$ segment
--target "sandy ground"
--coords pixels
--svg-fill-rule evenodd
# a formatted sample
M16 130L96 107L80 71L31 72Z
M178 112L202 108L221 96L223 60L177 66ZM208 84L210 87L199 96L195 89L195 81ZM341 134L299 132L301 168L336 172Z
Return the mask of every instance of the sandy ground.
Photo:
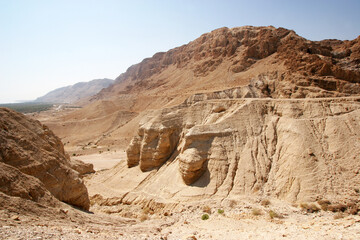
M118 163L123 160L125 161L126 159L126 155L125 151L121 150L119 150L115 152L106 152L99 154L92 154L88 155L76 156L72 157L72 158L80 160L86 163L90 163L94 165L94 170L97 171L107 169L109 169L113 167Z
M269 205L263 206L260 199L245 196L241 199L237 199L222 201L204 199L197 202L190 202L168 203L169 207L150 210L143 206L136 204L129 205L121 203L108 206L93 201L89 214L69 207L66 218L57 215L44 218L13 213L0 212L0 239L147 239L235 239L312 239L317 240L324 239L360 239L360 216L345 214L339 218L334 217L336 213L321 211L317 213L308 213L298 207L282 201L271 199ZM106 174L107 170L124 159L124 151L77 156L76 158L94 164L96 170L102 170L93 175L94 179L97 174ZM279 217L270 218L270 211L276 212ZM202 220L203 214L208 214L209 219ZM92 175L84 182L91 183ZM257 214L253 213L256 208Z

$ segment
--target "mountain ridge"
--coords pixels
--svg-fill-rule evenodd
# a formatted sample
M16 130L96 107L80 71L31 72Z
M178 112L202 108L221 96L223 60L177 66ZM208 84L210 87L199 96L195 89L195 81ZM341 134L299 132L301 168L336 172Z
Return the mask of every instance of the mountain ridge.
M43 96L36 99L35 102L59 103L73 103L87 97L89 97L97 93L102 89L107 87L113 84L114 80L105 78L103 79L95 79L88 82L79 82L75 84L66 86L64 87L58 88L49 92Z

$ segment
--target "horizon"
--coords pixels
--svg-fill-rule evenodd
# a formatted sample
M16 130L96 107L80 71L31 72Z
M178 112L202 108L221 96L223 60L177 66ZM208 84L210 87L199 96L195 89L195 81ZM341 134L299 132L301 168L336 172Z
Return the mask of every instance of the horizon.
M30 101L42 96L53 90L78 83L104 78L115 79L132 65L136 64L158 52L165 52L173 48L189 43L203 34L222 27L234 28L247 25L283 27L294 31L299 35L307 39L317 41L325 39L353 40L360 35L360 1L351 0L342 2L321 0L314 2L307 1L297 2L290 2L282 0L272 1L188 1L122 1L108 0L99 2L82 0L74 2L68 1L54 2L13 0L0 2L0 22L3 27L1 30L0 47L2 53L0 59L1 80L0 103L11 103L23 99Z

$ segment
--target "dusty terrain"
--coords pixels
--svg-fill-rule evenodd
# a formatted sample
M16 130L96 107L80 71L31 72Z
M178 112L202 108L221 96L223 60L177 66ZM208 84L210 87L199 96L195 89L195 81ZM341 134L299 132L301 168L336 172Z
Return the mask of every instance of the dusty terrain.
M212 31L187 44L164 53L159 53L131 67L116 79L115 84L89 99L82 100L83 107L79 109L57 109L29 115L45 124L48 128L33 120L23 120L28 124L14 124L15 135L3 130L1 163L10 158L15 164L20 157L27 164L25 155L36 156L33 162L49 159L47 153L52 149L34 135L20 128L33 124L37 126L35 133L41 136L51 129L61 140L50 134L51 145L62 163L86 187L90 212L78 209L59 201L64 200L46 188L46 179L23 172L28 168L12 164L7 171L0 171L2 179L11 188L1 188L0 238L9 239L285 239L360 239L360 233L360 118L360 37L351 41L327 40L313 42L300 37L293 31L281 28L245 26L231 29L223 28ZM25 194L34 190L43 194L35 200ZM41 176L54 168L37 170ZM8 154L9 146L17 155ZM27 182L32 183L23 188L18 187ZM39 151L35 146L42 146ZM13 178L18 180L11 184Z

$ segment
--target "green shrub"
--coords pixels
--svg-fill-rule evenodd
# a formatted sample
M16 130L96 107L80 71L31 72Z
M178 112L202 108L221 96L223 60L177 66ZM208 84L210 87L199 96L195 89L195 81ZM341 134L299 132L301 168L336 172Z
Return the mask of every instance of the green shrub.
M222 209L218 209L218 213L221 214L225 213L224 212L224 210Z
M201 218L202 220L206 220L209 219L209 215L207 214L203 214Z

